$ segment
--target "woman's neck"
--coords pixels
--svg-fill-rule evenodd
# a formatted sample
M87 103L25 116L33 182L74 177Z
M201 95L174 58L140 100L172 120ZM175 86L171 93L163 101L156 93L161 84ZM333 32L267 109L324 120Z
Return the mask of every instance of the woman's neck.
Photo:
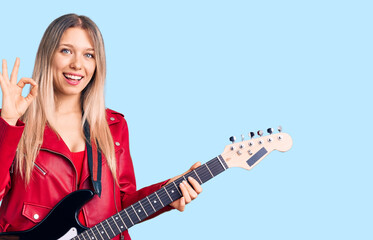
M57 96L56 106L56 110L55 112L57 115L73 113L79 112L80 113L82 112L80 99L80 95L76 95L72 96Z

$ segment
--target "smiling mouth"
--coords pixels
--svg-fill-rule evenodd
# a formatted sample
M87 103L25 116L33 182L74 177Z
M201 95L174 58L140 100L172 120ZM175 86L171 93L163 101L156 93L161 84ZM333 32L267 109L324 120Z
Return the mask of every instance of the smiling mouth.
M75 75L67 74L64 73L63 75L66 76L64 77L70 80L81 81L79 80L83 79L83 76L79 76Z

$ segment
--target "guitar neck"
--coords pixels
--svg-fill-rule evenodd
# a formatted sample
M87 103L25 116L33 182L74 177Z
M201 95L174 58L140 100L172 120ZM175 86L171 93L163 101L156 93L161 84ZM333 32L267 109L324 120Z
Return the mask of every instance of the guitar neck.
M72 239L85 239L85 236L92 238L92 234L97 237L94 239L111 239L122 232L126 230L150 216L176 200L182 197L181 191L179 187L180 183L184 180L187 180L188 177L192 177L197 180L201 185L229 168L221 155L219 156L211 160L192 171L186 174L155 192L151 194L116 214L93 227L83 232L74 238Z

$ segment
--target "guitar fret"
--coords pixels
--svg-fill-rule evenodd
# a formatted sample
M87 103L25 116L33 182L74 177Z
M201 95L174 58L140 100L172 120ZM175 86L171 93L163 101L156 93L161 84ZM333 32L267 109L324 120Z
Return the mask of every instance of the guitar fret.
M93 236L97 236L96 235L93 231L93 228L90 228L90 232L91 231ZM91 239L95 239L95 237L91 237L93 238L89 238Z
M157 193L161 200L164 206L165 206L173 202L174 201L171 194L170 195L166 188L167 187L163 187L157 191Z
M205 163L204 165L203 165L196 169L196 171L202 182L203 183L207 182L210 178L211 179L210 173L209 175L205 174L207 171L207 170L202 168L205 166L206 167Z
M179 193L181 197L183 195L181 193L175 182L171 182L175 185L175 187Z
M121 213L116 214L119 216L122 222L126 229L128 229L127 224L126 226L125 222L120 214Z
M115 225L120 233L121 231L121 229L117 223L116 219L117 221L118 219L118 217L115 218L115 220L112 216L113 222L114 220ZM123 229L123 226L122 227Z
M155 213L156 211L150 200L148 196L145 198L147 198L150 204L154 211Z
M112 230L114 234L114 236L118 235L121 231L121 229L118 224L118 221L116 220L120 219L116 216L116 218L114 218L115 215L112 216L112 217L108 219L108 221Z
M134 225L141 221L141 220L134 209L132 205L128 207L127 206L126 210Z
M164 206L164 205L160 198L159 197L157 193L158 192L154 192L157 197L159 200L162 206L163 208Z
M201 179L200 178L195 170L195 168L193 171L199 180L200 184L202 183Z
M169 194L165 187L164 186L165 191L170 199L172 203L174 201Z
M89 239L90 240L91 238L90 234L88 232L90 231L86 231L87 239Z
M102 222L101 225L106 234L109 239L110 239L110 236L106 230L105 226L102 224L105 222Z
M111 227L108 221L108 219L106 219L106 221L108 225L114 236L113 237L115 236L115 233ZM110 235L109 234L109 236L110 236Z
M173 201L177 200L178 199L182 196L179 191L177 187L176 188L176 184L168 184L170 185L166 185L165 188L166 191L172 200Z
M125 208L124 211L127 215L132 224L133 226L134 224L127 211L126 210Z
M140 222L141 220L134 207L133 206L132 204L131 206L133 209L136 215L139 220Z
M224 165L225 162L221 162L224 161L224 160L221 161L219 156L218 158L217 156L216 160L210 163L206 163L210 166L211 171L213 172L215 176L218 174L223 173L221 172L225 171L228 166Z
M119 213L124 225L126 229L128 229L132 226L134 225L131 219L130 217L129 219L128 212L127 214L126 209L123 210Z
M214 176L209 168L207 164L205 164L212 177L214 177Z
M83 232L82 236L84 239L85 240L87 239L84 237L84 233L85 233L87 232Z
M148 215L146 211L141 203L141 201L139 201L139 203L141 207L148 218Z
M153 194L151 194L148 196L151 203L155 210L157 211L163 208L164 206L164 205L159 197L155 191Z
M101 234L99 228L98 230L97 224L95 227L97 231L101 238L102 239L104 239Z
M88 235L88 231L85 231L86 236L87 234L87 239L89 240L90 238L89 233Z
M226 170L227 169L225 165L223 163L224 160L222 160L220 154L217 158L222 166L223 166L224 170Z
M151 215L156 212L155 211L153 208L153 207L149 201L149 199L148 198L144 198L141 200L140 201L145 210L147 214L148 215L150 216Z

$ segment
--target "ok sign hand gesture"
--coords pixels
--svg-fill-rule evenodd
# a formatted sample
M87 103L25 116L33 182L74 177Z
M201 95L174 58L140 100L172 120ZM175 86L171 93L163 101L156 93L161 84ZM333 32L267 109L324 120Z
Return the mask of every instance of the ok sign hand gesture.
M19 68L20 63L20 59L16 57L16 60L9 80L7 68L7 64L6 60L2 60L2 74L0 71L0 84L2 92L2 106L1 117L11 125L16 125L17 120L23 115L33 100L37 95L37 84L33 79L29 78L21 78L17 84L17 76ZM25 97L22 96L22 91L26 84L30 84L32 86L29 94Z

